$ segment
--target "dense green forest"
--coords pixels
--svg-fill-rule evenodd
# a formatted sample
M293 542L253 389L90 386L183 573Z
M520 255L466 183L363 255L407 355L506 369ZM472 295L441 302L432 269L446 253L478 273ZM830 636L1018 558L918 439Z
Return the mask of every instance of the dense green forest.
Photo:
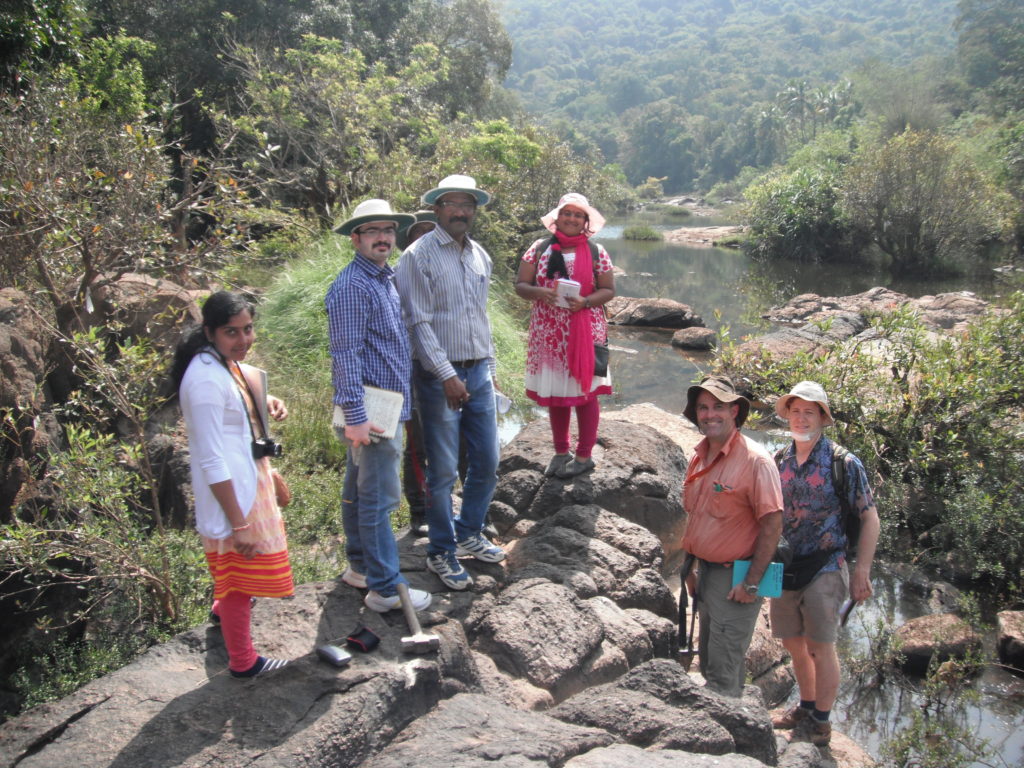
M916 95L907 91L944 78L952 65L956 41L956 0L868 0L854 4L839 0L618 0L551 2L544 0L504 0L502 14L515 46L507 86L519 95L527 109L574 138L578 144L594 143L610 161L620 163L632 183L639 184L649 177L666 177L664 188L672 193L734 179L744 166L765 167L784 159L788 148L836 122L850 124L864 99L909 99ZM910 68L915 76L892 81L893 68Z

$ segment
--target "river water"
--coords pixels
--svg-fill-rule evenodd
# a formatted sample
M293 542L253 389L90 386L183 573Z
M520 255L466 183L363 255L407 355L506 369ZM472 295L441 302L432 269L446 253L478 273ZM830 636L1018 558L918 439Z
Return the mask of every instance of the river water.
M597 237L624 274L615 278L618 296L671 298L689 305L704 319L706 325L737 340L774 329L759 318L764 311L802 293L813 292L825 296L851 295L882 285L915 297L950 291L971 290L983 298L993 298L1004 288L989 267L957 278L894 278L882 269L831 264L826 267L795 264L774 264L769 272L738 251L622 240L622 229L632 223L643 223L664 230L687 226L711 226L730 223L712 218L658 219L645 216L639 220L612 221ZM926 702L917 683L886 676L881 680L852 679L846 672L856 656L864 656L879 628L897 627L909 619L932 612L880 563L875 574L876 597L856 610L839 639L844 663L844 680L833 718L835 725L879 758L884 747ZM683 414L686 388L710 368L710 354L674 350L670 344L671 332L612 328L611 339L615 394L603 400L606 411L648 401L673 414ZM1024 678L990 666L968 686L970 696L959 695L945 705L940 716L989 743L996 755L989 760L966 763L972 768L988 766L1024 766ZM501 428L503 442L511 440L525 421L545 415L539 408L506 415ZM781 435L750 433L771 445L783 439Z

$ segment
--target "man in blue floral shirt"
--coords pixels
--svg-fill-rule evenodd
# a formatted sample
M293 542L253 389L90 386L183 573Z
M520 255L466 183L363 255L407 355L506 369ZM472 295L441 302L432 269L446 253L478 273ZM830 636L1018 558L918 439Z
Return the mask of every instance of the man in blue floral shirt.
M797 582L771 602L771 630L791 655L800 693L800 704L772 720L776 728L793 729L793 740L805 740L819 746L828 745L831 737L830 715L840 683L840 668L835 646L841 607L848 595L860 603L872 595L870 572L880 530L880 522L862 462L849 452L844 457L845 476L850 514L859 515L861 523L856 562L851 574L847 561L849 549L838 488L834 487L832 468L834 443L822 434L823 428L834 423L825 390L816 382L803 381L776 402L776 413L788 420L793 442L783 450L778 464L784 500L783 533L792 548Z

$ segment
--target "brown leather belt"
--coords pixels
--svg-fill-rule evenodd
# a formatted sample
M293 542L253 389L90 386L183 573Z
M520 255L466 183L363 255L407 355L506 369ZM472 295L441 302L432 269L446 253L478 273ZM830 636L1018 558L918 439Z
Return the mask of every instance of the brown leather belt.
M480 363L485 361L485 358L480 358L478 359L472 359L460 361L450 361L453 367L462 368L470 368L475 366Z

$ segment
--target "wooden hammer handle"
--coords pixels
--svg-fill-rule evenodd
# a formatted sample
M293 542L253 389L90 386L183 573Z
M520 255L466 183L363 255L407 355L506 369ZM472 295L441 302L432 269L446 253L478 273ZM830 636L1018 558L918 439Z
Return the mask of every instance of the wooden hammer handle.
M399 582L396 586L404 614L411 633L414 636L422 634L421 627L410 597L407 584Z

